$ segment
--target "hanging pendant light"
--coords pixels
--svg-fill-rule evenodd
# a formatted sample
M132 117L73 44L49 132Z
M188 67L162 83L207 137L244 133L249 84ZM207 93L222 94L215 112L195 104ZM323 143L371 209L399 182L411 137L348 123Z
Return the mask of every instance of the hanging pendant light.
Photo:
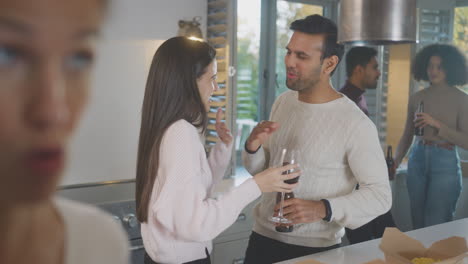
M416 43L417 27L416 0L340 0L338 24L338 42L345 44L358 45L382 45L406 43Z

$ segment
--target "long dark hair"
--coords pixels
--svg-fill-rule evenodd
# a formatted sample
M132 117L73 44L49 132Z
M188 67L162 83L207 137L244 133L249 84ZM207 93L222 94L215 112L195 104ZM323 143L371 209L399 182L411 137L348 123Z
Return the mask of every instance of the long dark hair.
M148 76L143 102L136 171L136 209L137 217L140 222L146 222L148 217L148 207L159 164L159 151L162 138L168 127L176 121L183 119L204 131L207 124L207 114L197 86L197 81L206 71L209 64L215 59L216 53L215 49L205 42L193 40L183 37L174 37L164 42L158 49L154 55Z

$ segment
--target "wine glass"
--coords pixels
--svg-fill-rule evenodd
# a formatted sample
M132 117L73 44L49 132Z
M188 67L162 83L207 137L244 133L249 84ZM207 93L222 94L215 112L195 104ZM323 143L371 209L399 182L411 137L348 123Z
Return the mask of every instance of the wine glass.
M279 212L277 216L270 216L269 220L275 223L282 224L288 224L292 223L290 220L284 217L283 211L284 199L294 198L293 192L285 194L285 192L277 193L277 203L280 202L280 207ZM297 160L298 156L297 151L292 149L288 151L287 149L282 149L279 162L282 166L290 164L297 164ZM298 182L299 176L295 178L284 181L286 182L284 183L293 184ZM295 171L293 170L289 170L282 173L284 174L289 174Z

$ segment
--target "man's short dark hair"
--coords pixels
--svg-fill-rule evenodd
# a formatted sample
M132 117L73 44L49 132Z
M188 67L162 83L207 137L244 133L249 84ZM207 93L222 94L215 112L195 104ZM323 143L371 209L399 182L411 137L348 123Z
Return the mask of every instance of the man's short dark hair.
M329 19L319 15L310 15L303 19L299 19L291 23L290 29L294 31L310 34L320 34L325 36L324 41L324 46L322 52L321 61L332 56L337 56L340 62L343 55L344 51L343 45L337 43L337 27L335 23Z
M371 60L371 59L377 55L377 50L373 48L367 47L353 47L347 52L345 62L346 60L346 71L348 79L352 75L355 68L359 65L363 67L367 67L366 66Z
M429 81L427 70L431 56L439 56L441 59L441 65L446 75L446 82L450 85L463 85L467 83L467 65L465 55L455 47L447 44L433 44L425 47L417 53L412 65L412 71L414 79L418 81L422 80L425 81Z

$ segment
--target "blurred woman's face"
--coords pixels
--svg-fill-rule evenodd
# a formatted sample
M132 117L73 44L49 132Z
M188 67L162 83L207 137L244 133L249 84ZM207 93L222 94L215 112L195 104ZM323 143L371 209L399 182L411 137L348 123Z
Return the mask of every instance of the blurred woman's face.
M429 61L428 67L427 68L427 72L429 81L433 84L442 84L446 82L446 74L443 68L442 67L442 61L441 57L437 56L432 56Z
M0 0L0 201L12 203L38 201L48 198L55 189L65 165L68 139L75 127L87 100L90 72L94 55L94 42L103 13L103 5L101 0Z

